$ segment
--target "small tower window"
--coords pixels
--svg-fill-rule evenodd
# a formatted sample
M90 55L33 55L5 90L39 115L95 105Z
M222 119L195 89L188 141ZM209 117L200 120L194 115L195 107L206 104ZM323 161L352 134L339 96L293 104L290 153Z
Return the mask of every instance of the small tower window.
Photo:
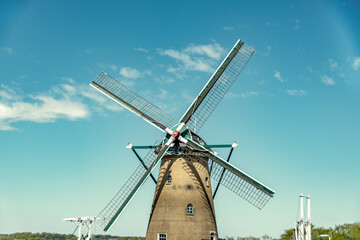
M158 233L158 240L166 240L167 238L167 233Z
M172 178L172 177L170 174L167 179L166 185L167 183L168 185L171 184Z
M205 183L206 187L209 187L209 181L208 177L205 177Z
M194 213L194 209L192 204L188 204L186 208L186 211L187 215L193 215Z
M216 233L214 232L210 232L210 240L215 240Z

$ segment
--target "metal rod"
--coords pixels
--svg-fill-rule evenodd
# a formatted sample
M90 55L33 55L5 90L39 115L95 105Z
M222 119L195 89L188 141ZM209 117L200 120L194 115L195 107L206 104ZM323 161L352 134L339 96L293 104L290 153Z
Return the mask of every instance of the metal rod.
M226 169L224 168L221 175L216 187L216 188L213 195L213 199L214 199L220 184ZM232 147L228 156L227 161L228 163L229 161L231 156L234 148Z
M150 146L131 146L132 149L154 149L158 146L154 146L148 145Z
M304 212L303 199L303 195L301 192L300 199L300 222L299 226L300 234L300 240L304 240Z
M139 160L146 170L148 170L148 168L145 164L142 159L137 153L134 148L131 148L134 153ZM153 180L155 184L157 184L157 180L155 178L152 174L151 172L150 175L150 176Z
M231 148L234 146L231 144L220 144L216 145L202 145L206 148Z
M307 199L307 211L308 209L307 214L307 232L306 230L307 234L307 240L311 240L311 222L310 207L310 197L308 194Z

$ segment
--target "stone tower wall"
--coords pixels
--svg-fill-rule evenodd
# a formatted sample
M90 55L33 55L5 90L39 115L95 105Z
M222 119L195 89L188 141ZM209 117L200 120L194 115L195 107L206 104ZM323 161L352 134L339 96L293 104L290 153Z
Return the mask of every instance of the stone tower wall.
M214 231L217 240L217 230L213 200L212 196L211 185L208 168L207 159L204 158L200 161L196 161L189 156L170 155L163 158L161 164L157 186L155 192L148 228L146 236L146 240L157 240L159 233L167 233L167 240L193 240L210 239L210 233ZM193 205L193 214L187 214L186 209L189 203ZM168 176L171 176L171 183L167 184Z

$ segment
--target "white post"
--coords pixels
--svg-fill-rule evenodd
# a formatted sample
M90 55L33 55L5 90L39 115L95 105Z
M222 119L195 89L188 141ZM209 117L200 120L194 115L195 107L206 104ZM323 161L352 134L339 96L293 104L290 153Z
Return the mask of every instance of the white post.
M293 235L294 240L298 240L298 228L297 223L295 223L294 230L294 237Z
M307 216L308 220L307 221L307 240L311 240L311 217L310 213L311 215L310 210L310 197L308 194L307 199L307 209L308 207Z
M90 240L91 238L92 223L92 221L89 221L88 228L89 229L88 232L87 236L85 240Z
M300 234L299 238L300 240L304 240L304 216L303 199L303 195L301 192L300 199L300 217L299 230Z
M79 225L78 236L78 240L81 240L82 236L81 237L82 233L82 222L80 222Z

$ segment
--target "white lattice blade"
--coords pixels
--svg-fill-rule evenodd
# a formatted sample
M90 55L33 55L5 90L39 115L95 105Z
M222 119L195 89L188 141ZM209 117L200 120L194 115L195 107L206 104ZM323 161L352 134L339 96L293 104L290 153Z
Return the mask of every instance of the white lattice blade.
M106 73L102 71L99 75L96 80L89 85L91 86L103 94L116 102L151 124L159 129L164 132L166 127L171 127L173 124L173 117L158 107L143 98L135 93L112 77Z
M147 179L157 164L167 151L174 139L170 138L168 141L169 145L165 144L162 148L157 155L151 155L148 157L150 153L154 151L152 148L144 159L144 162L148 167L147 171L142 164L139 165L132 175L115 196L109 203L97 216L105 218L104 220L99 222L104 228L105 232L109 231L120 215L124 210L127 206L131 200ZM150 156L156 156L154 158Z
M238 40L234 46L217 69L195 99L183 116L180 121L186 123L188 128L189 128L194 132L198 132L232 85L235 81L242 70L244 68L254 52L255 50Z
M221 170L224 168L226 169L225 176L226 178L226 174L229 175L229 173L233 174L233 180L236 180L236 178L240 178L247 183L243 183L249 185L244 185L247 190L252 192L241 194L237 194L239 195L251 203L255 206L261 209L263 205L265 205L268 199L263 196L265 195L272 198L275 192L271 189L262 183L252 177L221 158L201 145L197 143L190 139L188 139L188 143L191 148L199 150L202 152L217 164L222 167ZM264 197L261 199L256 199L259 197ZM263 194L259 194L260 191ZM262 204L259 204L259 200L260 202Z

